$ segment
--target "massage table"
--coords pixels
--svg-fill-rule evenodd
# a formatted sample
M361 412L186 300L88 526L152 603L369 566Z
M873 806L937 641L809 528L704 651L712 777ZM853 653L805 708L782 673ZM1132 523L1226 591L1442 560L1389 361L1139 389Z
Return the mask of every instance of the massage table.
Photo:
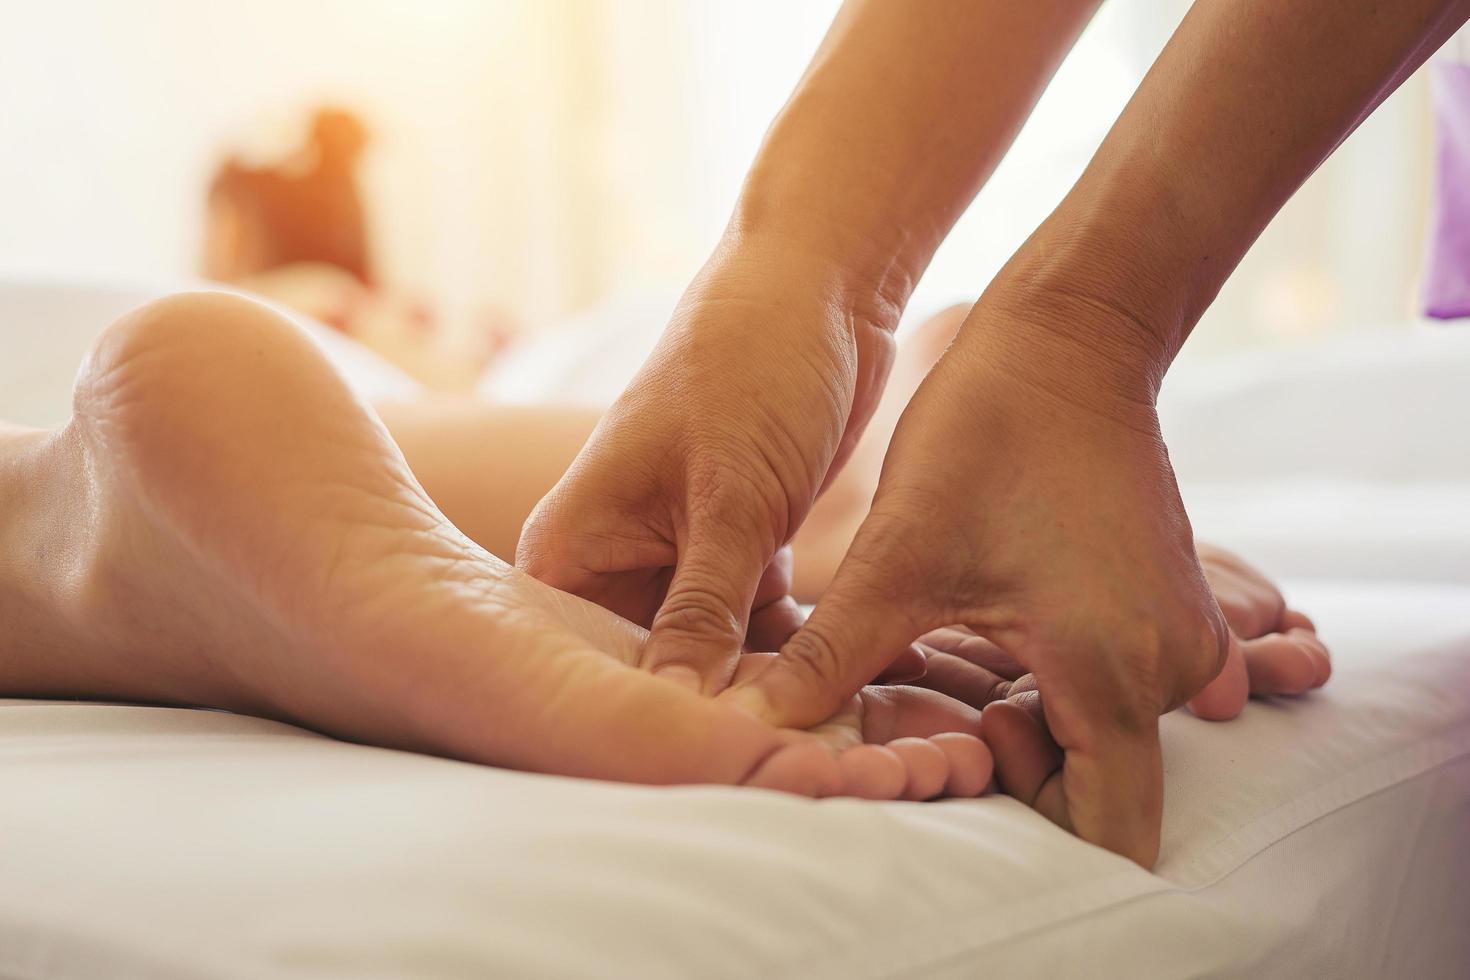
M212 710L0 699L0 976L3 980L564 977L1441 977L1470 977L1470 434L1470 336L1406 328L1347 340L1321 351L1234 360L1171 382L1162 409L1196 529L1282 575L1292 604L1312 614L1335 657L1332 682L1306 697L1252 702L1239 721L1213 725L1180 712L1162 719L1167 794L1161 858L1152 872L1076 839L1005 796L925 804L799 799L771 792L718 787L645 788L521 773L345 743L286 725ZM91 333L153 290L0 283L0 416L44 424L65 416L66 384ZM351 380L372 397L411 395L413 383L349 344L316 330ZM35 365L64 370L39 385ZM554 333L541 344L561 358Z

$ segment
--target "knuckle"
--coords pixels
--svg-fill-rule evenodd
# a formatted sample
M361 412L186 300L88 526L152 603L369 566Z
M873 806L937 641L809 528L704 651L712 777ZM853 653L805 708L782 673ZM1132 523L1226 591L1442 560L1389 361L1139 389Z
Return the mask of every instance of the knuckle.
M736 532L745 537L756 531L764 539L772 531L771 548L785 540L789 515L792 511L791 501L779 480L754 461L743 464L713 453L698 453L686 462L684 482L685 507L691 524L698 526L706 533L723 531Z
M697 587L685 587L669 595L653 620L651 631L667 641L692 640L704 643L716 641L738 647L743 636L743 619L732 610L729 604L713 591Z
M828 635L818 627L809 625L796 633L780 653L780 659L787 671L809 688L821 690L841 675L846 659L842 654L840 642Z
M517 540L516 565L533 577L545 580L547 575L568 564L572 558L573 547L563 529L568 525L555 502L547 498L536 507L523 525Z

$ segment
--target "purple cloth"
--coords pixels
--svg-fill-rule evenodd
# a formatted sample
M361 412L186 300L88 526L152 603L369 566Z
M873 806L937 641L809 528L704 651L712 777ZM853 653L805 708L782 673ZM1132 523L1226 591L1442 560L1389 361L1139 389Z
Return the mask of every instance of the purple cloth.
M1425 313L1431 317L1447 319L1470 316L1470 65L1448 61L1433 63L1431 83L1436 121L1437 162L1429 232L1428 265L1424 290Z

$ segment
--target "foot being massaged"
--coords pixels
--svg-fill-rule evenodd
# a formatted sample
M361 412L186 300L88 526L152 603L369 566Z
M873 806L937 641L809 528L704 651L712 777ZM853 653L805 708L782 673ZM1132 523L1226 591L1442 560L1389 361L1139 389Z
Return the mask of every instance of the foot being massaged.
M744 784L806 795L918 800L977 796L995 785L1059 819L1058 755L1032 677L1000 648L961 626L934 631L895 656L884 677L807 730L774 727L721 698L723 688L761 670L784 637L753 635L719 684L703 689L646 671L643 625L537 581L507 564L527 514L561 475L596 426L597 413L579 409L413 404L372 408L358 401L315 345L290 321L262 305L226 294L197 292L156 301L103 330L77 378L72 421L56 431L0 430L0 501L7 516L0 607L7 625L0 694L200 705L288 720L343 738L527 770L634 782ZM1201 544L1198 557L1234 634L1226 673L1192 703L1203 717L1226 719L1241 710L1246 694L1295 694L1324 683L1331 668L1308 618L1288 607L1272 584L1229 552ZM899 411L955 334L965 311L957 308L932 318L901 348L886 397L860 446L803 527L772 595L817 600L859 524Z

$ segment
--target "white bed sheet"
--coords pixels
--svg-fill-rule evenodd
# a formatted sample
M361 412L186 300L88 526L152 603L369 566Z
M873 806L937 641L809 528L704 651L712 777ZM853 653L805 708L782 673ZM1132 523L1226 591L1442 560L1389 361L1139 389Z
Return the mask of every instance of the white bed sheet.
M1323 369L1228 364L1210 381L1177 385L1165 413L1194 522L1279 573L1336 578L1291 589L1294 600L1316 616L1338 659L1330 687L1300 701L1253 704L1240 722L1216 727L1180 714L1165 720L1168 787L1163 858L1153 874L1071 838L1005 798L931 805L806 802L755 791L624 787L512 773L335 742L286 726L209 711L0 701L0 980L112 978L603 976L1049 976L1470 976L1470 601L1467 408L1466 333L1371 339L1336 352ZM23 285L0 292L0 417L46 424L65 416L67 378L93 332L152 292ZM324 332L323 343L368 397L406 394L410 381ZM1408 414L1384 424L1387 396L1416 398Z
M1316 614L1338 657L1331 686L1301 701L1254 703L1240 722L1214 726L1181 714L1165 719L1168 792L1162 861L1153 875L1071 837L1007 798L925 805L797 800L766 792L717 788L647 789L528 775L344 744L282 725L215 712L35 702L0 703L0 976L12 980L92 978L452 978L489 976L790 977L1188 977L1463 977L1470 969L1465 893L1470 876L1470 587L1357 582L1304 584L1293 595Z

